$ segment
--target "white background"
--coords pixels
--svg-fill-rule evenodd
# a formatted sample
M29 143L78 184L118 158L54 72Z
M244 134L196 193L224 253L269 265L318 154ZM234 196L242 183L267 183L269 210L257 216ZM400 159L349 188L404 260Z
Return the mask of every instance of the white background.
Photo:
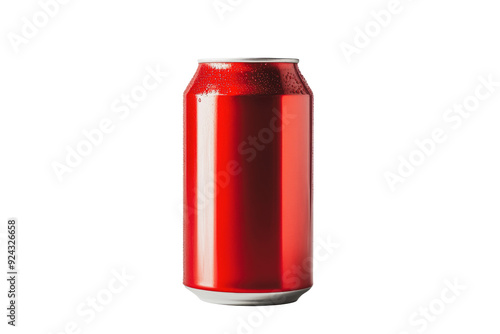
M386 333L494 333L500 331L499 210L500 86L455 130L442 118L447 109L473 95L482 75L500 81L499 4L490 0L459 1L401 0L398 13L348 61L341 50L342 41L353 45L357 29L373 26L371 12L387 9L390 1L298 1L232 0L231 10L219 16L211 0L189 1L126 1L70 0L16 52L8 37L22 33L23 17L31 18L42 9L36 0L1 1L0 10L0 157L0 230L4 238L8 217L17 217L20 225L19 327L6 326L7 285L3 278L0 285L1 333L63 333L74 321L78 329L67 333ZM182 286L182 93L196 70L198 57L300 57L299 66L315 94L314 217L316 243L329 238L341 245L315 266L314 287L296 303L272 308L232 307L203 303ZM65 161L67 146L74 147L85 138L81 131L95 129L103 118L112 118L115 127L89 155L59 182L51 164ZM429 138L436 127L444 130L448 138L392 192L383 174L398 171L398 155L407 158L417 147L414 141ZM170 72L167 78L123 121L111 108L113 102L142 83L148 66ZM113 269L134 277L91 321L76 311L89 298L106 296L108 283L113 282ZM466 287L454 301L445 304L439 299L448 279ZM431 318L416 325L408 320L432 305L438 314ZM1 260L4 273L6 250L2 239Z

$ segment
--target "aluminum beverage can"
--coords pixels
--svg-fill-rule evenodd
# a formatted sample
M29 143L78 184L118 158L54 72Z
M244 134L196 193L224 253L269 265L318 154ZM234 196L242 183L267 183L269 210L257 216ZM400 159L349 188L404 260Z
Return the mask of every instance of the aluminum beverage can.
M232 305L270 305L294 302L312 286L312 155L313 94L298 68L298 59L286 58L242 58L238 59L201 59L195 74L184 93L184 285L204 301Z

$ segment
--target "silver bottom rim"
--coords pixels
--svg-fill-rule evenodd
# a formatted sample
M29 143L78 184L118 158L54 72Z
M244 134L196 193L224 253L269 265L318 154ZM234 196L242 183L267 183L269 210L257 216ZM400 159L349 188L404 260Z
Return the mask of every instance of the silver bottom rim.
M206 302L219 304L230 305L248 306L265 305L277 305L291 303L297 301L301 295L308 291L311 287L303 289L281 292L257 293L240 293L222 292L199 289L192 288L186 286L187 289L191 291L202 300Z

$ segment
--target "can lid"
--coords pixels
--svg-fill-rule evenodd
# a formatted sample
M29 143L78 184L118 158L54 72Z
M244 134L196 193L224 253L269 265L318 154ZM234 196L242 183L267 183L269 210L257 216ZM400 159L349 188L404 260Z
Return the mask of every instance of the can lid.
M300 59L294 58L204 58L198 60L198 63L232 63L236 62L249 63L298 63Z

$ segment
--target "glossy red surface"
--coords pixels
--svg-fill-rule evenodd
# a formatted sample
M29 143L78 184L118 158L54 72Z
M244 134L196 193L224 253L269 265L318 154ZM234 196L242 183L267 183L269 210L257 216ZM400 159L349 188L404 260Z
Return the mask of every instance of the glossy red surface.
M301 289L312 286L312 93L294 63L206 63L201 64L184 94L184 285L194 288L226 292L269 292Z

